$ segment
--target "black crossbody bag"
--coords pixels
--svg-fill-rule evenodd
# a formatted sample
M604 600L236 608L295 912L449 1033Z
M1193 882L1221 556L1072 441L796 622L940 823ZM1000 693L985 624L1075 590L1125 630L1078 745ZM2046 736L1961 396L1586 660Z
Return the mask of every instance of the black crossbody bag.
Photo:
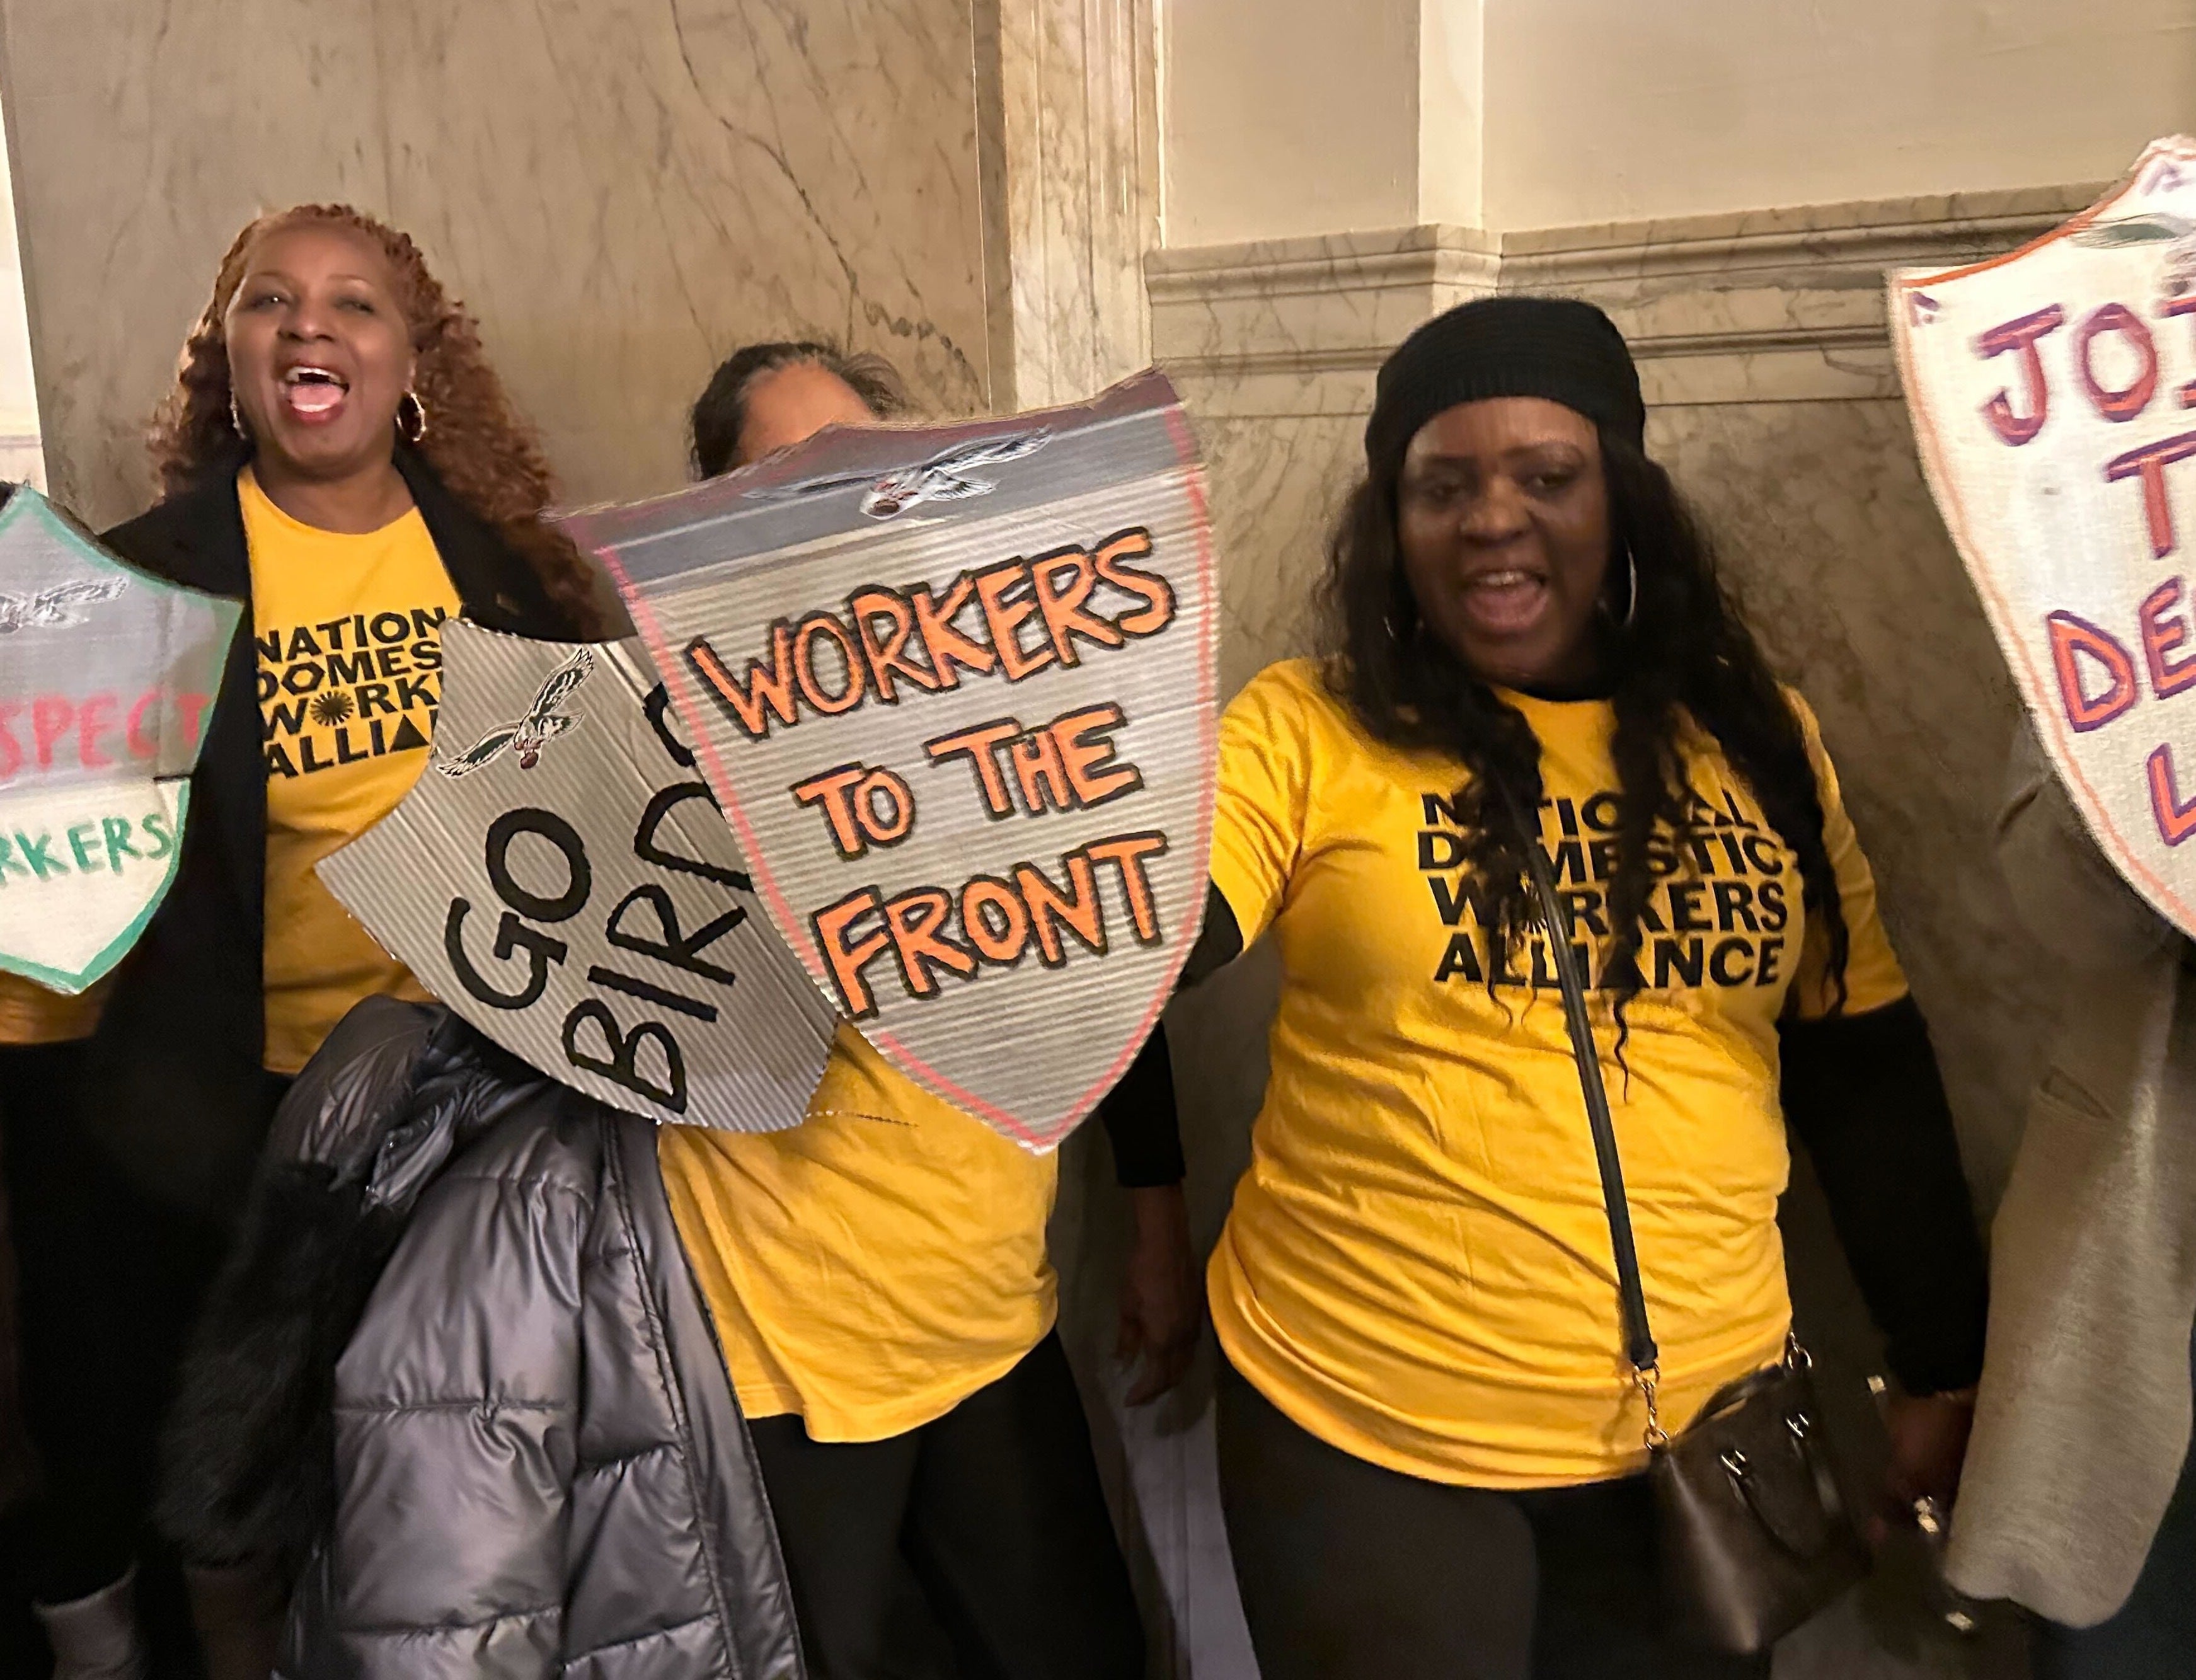
M1673 1632L1696 1643L1738 1656L1762 1653L1866 1574L1869 1557L1846 1513L1823 1442L1810 1357L1793 1336L1781 1362L1725 1385L1682 1434L1673 1437L1661 1429L1657 1411L1658 1353L1650 1326L1613 1126L1577 962L1545 854L1509 788L1496 784L1514 828L1521 838L1562 992L1568 1030L1595 1150L1617 1275L1626 1356L1644 1397L1664 1596Z

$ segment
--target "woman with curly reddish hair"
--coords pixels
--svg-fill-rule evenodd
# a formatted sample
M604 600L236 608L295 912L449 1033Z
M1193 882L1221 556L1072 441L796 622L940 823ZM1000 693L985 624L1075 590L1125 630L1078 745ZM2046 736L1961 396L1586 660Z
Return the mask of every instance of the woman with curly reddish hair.
M147 1536L156 1447L183 1339L215 1269L278 1097L345 1011L366 996L426 996L327 892L314 865L396 805L425 765L438 697L439 622L459 613L496 629L552 640L603 636L591 574L573 549L539 520L552 488L543 453L487 361L473 321L438 285L411 239L346 206L308 205L254 220L224 255L153 436L163 499L104 540L128 560L175 581L246 603L191 789L190 821L176 882L118 981L90 1054L80 1109L49 1187L76 1208L66 1251L23 1256L33 1412L50 1490L39 1596L62 1677L126 1676L188 1665L193 1620L215 1677L265 1675L272 1663L269 1589L245 1568L187 1570L187 1595Z

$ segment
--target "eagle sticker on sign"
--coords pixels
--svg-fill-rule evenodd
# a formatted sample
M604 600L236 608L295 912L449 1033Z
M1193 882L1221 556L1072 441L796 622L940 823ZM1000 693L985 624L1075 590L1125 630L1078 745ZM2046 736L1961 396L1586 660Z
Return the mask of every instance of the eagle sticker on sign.
M322 880L369 932L459 1015L533 1066L616 1107L664 1121L748 1132L798 1124L822 1073L836 1017L754 906L749 876L641 654L616 646L531 642L453 620L442 628L444 678L435 753L414 788L389 817L319 865Z
M241 610L236 603L183 588L132 569L107 552L28 486L15 486L0 512L0 969L65 994L79 994L106 975L131 948L169 890L178 868L191 772Z
M572 516L567 527L616 579L779 931L827 996L895 1067L1030 1148L1052 1148L1116 1082L1156 1021L1197 932L1205 900L1215 735L1216 581L1202 471L1171 386L1147 373L1078 408L939 427L832 430L753 468L657 501Z
M2187 580L2196 547L2196 140L2155 142L2127 179L2095 207L2011 255L1945 272L1902 272L1891 283L1890 315L1910 408L1931 486L2055 769L2101 846L2128 882L2185 932L2196 932L2196 607Z

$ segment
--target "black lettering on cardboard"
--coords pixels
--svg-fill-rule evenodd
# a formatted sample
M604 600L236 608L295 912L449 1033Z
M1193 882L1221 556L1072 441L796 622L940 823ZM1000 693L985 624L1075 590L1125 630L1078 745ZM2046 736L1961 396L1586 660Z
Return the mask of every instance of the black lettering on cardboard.
M704 782L694 782L675 784L658 790L651 798L636 827L633 845L636 857L674 872L694 875L739 892L753 892L752 880L748 874L666 851L657 843L656 834L664 817L679 805L697 799L719 809Z
M562 1042L569 1065L598 1075L677 1114L685 1112L687 1093L684 1056L670 1030L661 1023L644 1020L621 1036L615 1014L601 1002L589 998L575 1006L563 1024ZM660 1086L650 1082L639 1070L639 1048L644 1042L652 1042L661 1049L665 1060L667 1082ZM584 1022L592 1022L604 1035L605 1055L598 1057L581 1054L578 1040Z
M667 892L659 886L645 883L629 892L611 912L605 927L605 938L615 947L644 955L725 986L731 986L737 979L734 972L704 960L699 954L747 920L746 908L736 905L687 936L679 931L675 908ZM638 902L648 904L656 913L660 938L624 932L621 920Z
M713 1025L719 1016L716 1007L596 964L589 968L589 982Z
M463 898L452 899L446 921L444 943L446 954L462 986L477 1001L493 1008L514 1011L529 1007L544 996L552 965L564 961L569 948L563 943L527 926L508 909L502 914L493 948L495 957L507 961L522 945L528 952L529 971L525 983L517 991L502 991L480 973L465 951L461 929L473 906Z
M569 822L552 811L527 806L503 813L490 825L485 843L485 860L488 875L500 897L514 909L535 920L552 923L569 920L584 907L592 889L592 870L581 839ZM569 876L563 891L553 898L542 898L518 882L510 869L509 852L513 840L521 834L533 834L548 841L563 856Z

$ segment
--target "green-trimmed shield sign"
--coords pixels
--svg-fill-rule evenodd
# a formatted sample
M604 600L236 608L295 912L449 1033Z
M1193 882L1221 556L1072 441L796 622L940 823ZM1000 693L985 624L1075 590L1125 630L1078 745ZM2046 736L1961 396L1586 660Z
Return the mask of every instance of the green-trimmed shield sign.
M96 983L124 956L166 893L177 868L191 773L240 609L238 603L181 587L139 571L111 555L29 487L17 487L0 513L0 970L72 995Z

